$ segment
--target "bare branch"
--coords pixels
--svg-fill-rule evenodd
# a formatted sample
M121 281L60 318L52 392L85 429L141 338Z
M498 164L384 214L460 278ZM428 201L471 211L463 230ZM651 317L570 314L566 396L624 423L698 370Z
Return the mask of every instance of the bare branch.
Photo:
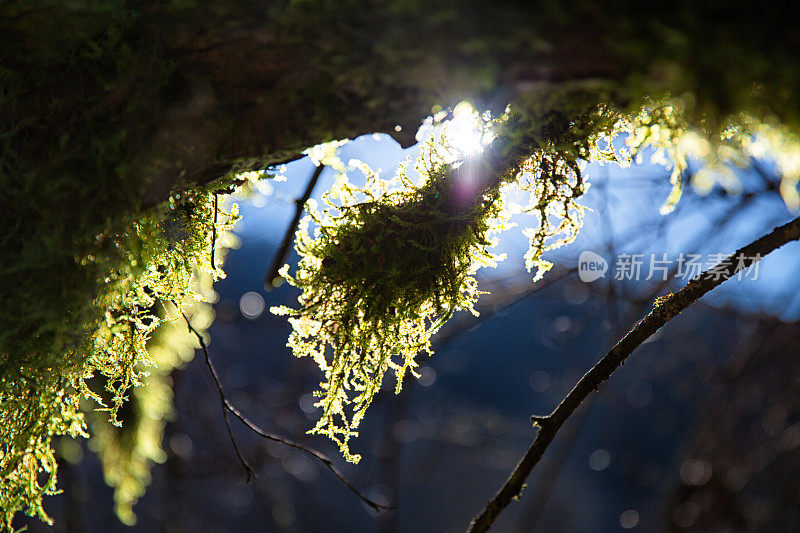
M212 269L216 269L215 258L215 253L217 233L218 204L218 193L215 191L214 196L212 230L211 257L211 265Z
M511 501L518 498L530 473L540 460L562 426L587 397L612 375L636 348L673 318L704 295L749 266L788 242L800 239L800 217L776 229L770 233L737 251L715 267L694 277L684 288L656 303L655 308L631 330L593 367L583 376L555 410L548 416L531 417L539 430L532 445L495 496L472 522L466 531L472 533L483 532L489 529L497 517Z
M228 413L232 414L251 430L263 438L289 446L317 459L351 491L363 502L377 512L394 509L397 507L383 505L368 498L345 477L328 457L320 451L279 435L267 432L259 427L240 412L225 396L219 377L211 361L206 344L202 336L191 324L187 316L180 310L189 330L196 337L204 354L206 364L215 383L223 409L224 417L230 438L237 455L247 472L248 482L253 474L252 470L241 454L232 433L228 418Z
M189 319L183 311L178 308L185 321L190 332L194 334L198 340L205 356L205 363L208 368L216 386L223 412L223 416L231 442L239 460L245 470L247 478L248 484L254 475L254 472L243 456L234 437L228 416L228 411L230 410L229 403L225 395L218 375L208 353L207 347L202 336L191 324Z
M271 290L275 287L274 283L279 276L278 272L283 264L289 248L294 239L294 235L296 231L306 203L309 199L317 182L326 165L320 164L315 169L302 196L295 201L296 207L294 218L288 228L280 247L266 276L264 282L264 286L267 291Z

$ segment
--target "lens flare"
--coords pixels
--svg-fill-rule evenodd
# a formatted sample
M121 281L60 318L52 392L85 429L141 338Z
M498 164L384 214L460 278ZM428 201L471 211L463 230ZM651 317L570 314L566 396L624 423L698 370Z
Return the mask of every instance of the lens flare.
M463 101L453 109L453 118L445 124L444 131L447 141L462 156L469 156L481 153L486 145L492 140L493 135L490 131L488 117L481 117L469 102Z

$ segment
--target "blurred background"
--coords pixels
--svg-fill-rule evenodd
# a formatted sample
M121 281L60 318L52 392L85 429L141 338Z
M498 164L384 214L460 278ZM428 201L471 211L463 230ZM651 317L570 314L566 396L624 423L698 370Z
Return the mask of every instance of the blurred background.
M556 266L535 284L522 265L527 242L518 227L503 235L497 249L509 256L497 269L478 271L481 288L489 292L479 301L480 318L459 313L434 339L435 355L420 359L420 379L409 378L397 397L391 378L368 412L351 450L364 456L359 465L347 465L327 438L305 435L318 416L312 395L321 377L313 361L296 359L285 345L290 329L286 319L269 314L270 305L295 305L298 291L286 284L266 293L263 283L314 169L308 157L286 166L287 181L263 180L249 197L237 199L243 216L236 229L242 245L227 255L226 278L215 285L218 296L209 349L229 399L260 427L324 451L367 496L398 509L376 515L314 459L295 449L265 441L232 421L240 448L258 475L249 485L228 439L215 387L200 355L173 375L177 416L167 426L164 442L167 460L153 469L153 482L136 508L138 524L127 528L114 516L111 490L104 485L98 462L90 452L60 468L59 485L63 491L45 506L56 521L55 529L31 520L30 531L238 531L340 532L461 531L493 495L532 442L531 414L549 414L580 377L653 306L653 299L682 287L693 273L682 260L692 254L703 268L792 218L777 190L779 179L770 160L752 160L749 167L735 170L738 187L687 188L674 213L658 214L670 190L668 170L645 163L628 168L588 166L586 174L592 185L583 202L590 208L578 241L547 256ZM496 531L800 531L800 430L798 334L800 245L790 244L768 257L741 279L729 281L683 313L640 348L567 423L529 480L521 500L512 504L496 523ZM366 136L339 148L340 159L358 158L391 177L399 161L414 157L418 148L403 150L387 136ZM605 275L591 282L580 280L578 257L589 250L609 265ZM316 199L332 185L333 171L326 168L313 192ZM639 275L626 275L623 264L634 255L642 260Z

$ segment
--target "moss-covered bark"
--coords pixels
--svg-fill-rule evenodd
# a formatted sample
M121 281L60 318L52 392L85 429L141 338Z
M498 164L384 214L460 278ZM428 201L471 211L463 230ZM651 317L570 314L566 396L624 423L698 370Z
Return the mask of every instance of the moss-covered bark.
M451 105L467 97L479 106L502 108L517 95L542 86L590 78L613 80L628 98L667 91L677 95L690 91L698 108L713 117L746 110L777 114L784 122L798 119L797 28L784 11L768 6L737 8L725 3L673 2L660 7L628 1L612 6L589 2L576 9L553 2L423 1L416 0L276 1L229 0L210 3L185 0L159 3L88 0L81 2L6 2L1 11L3 85L23 84L25 95L3 119L24 130L23 118L39 127L10 148L51 148L83 122L112 122L126 153L105 155L134 168L132 179L145 186L149 203L163 200L174 185L209 181L234 165L264 165L292 157L312 144L384 130L407 144L433 105Z

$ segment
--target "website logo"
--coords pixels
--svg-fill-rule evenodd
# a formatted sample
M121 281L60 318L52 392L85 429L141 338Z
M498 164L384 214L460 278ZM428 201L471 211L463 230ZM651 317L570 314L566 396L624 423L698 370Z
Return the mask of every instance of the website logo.
M604 277L609 268L608 263L603 257L592 251L586 250L581 253L579 257L578 272L580 280L588 283Z

